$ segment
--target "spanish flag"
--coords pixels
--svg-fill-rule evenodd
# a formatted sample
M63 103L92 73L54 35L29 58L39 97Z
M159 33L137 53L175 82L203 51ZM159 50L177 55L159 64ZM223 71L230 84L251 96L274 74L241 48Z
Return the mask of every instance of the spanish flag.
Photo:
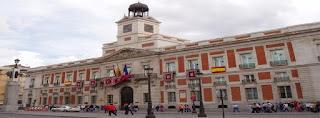
M212 73L219 73L226 72L226 68L224 67L212 67L211 69Z
M116 75L114 76L120 76L121 74L121 72L119 67L118 65L116 72L115 71Z

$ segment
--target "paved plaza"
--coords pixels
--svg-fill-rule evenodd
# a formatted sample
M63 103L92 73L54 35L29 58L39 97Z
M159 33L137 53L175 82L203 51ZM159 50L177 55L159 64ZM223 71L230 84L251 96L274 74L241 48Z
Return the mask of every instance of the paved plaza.
M124 115L124 111L119 111L117 116L107 116L109 115L102 112L53 112L47 111L49 112L33 111L20 111L16 113L6 113L0 112L0 118L53 118L59 118L63 117L76 118L145 118L146 114L146 112L140 111L142 112L138 112L133 115ZM230 112L226 112L225 117L226 118L320 118L320 114L318 113L303 112L299 112L273 113L267 113L251 114L244 112L236 113ZM197 114L185 113L180 113L169 111L171 112L156 112L155 114L156 118L197 118ZM209 112L205 114L207 114L207 118L222 118L222 116L221 112Z

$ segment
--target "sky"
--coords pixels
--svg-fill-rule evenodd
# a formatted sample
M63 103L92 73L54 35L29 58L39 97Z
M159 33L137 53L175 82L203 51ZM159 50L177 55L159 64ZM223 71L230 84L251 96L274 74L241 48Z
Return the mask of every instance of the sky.
M102 45L105 43L116 42L117 26L115 22L127 15L129 6L139 1L148 5L150 11L149 15L161 22L160 27L160 33L166 35L177 37L194 41L213 39L221 37L237 35L247 33L279 28L294 25L316 22L320 22L320 0L0 0L0 66L14 64L14 59L19 58L22 65L33 67L43 66L72 61L98 57L102 56Z

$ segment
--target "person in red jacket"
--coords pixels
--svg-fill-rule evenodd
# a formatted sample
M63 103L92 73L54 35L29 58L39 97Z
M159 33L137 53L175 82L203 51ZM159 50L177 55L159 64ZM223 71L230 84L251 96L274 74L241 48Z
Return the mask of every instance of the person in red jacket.
M111 103L108 107L109 115L110 117L112 112L115 116L118 114L115 113L116 109L116 107L112 104Z
M103 107L106 114L108 110L108 108L110 106L107 105L104 105Z

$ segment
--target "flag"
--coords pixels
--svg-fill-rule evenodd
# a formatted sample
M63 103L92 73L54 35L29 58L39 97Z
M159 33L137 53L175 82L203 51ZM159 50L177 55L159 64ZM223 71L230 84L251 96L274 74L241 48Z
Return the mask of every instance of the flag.
M123 71L125 75L126 75L130 74L128 73L127 66L125 64Z
M226 68L224 67L212 67L211 69L212 73L219 73L226 72Z
M118 65L116 72L116 76L120 76L121 74L121 72L119 67Z
M116 72L113 64L113 68L114 76L116 76Z

